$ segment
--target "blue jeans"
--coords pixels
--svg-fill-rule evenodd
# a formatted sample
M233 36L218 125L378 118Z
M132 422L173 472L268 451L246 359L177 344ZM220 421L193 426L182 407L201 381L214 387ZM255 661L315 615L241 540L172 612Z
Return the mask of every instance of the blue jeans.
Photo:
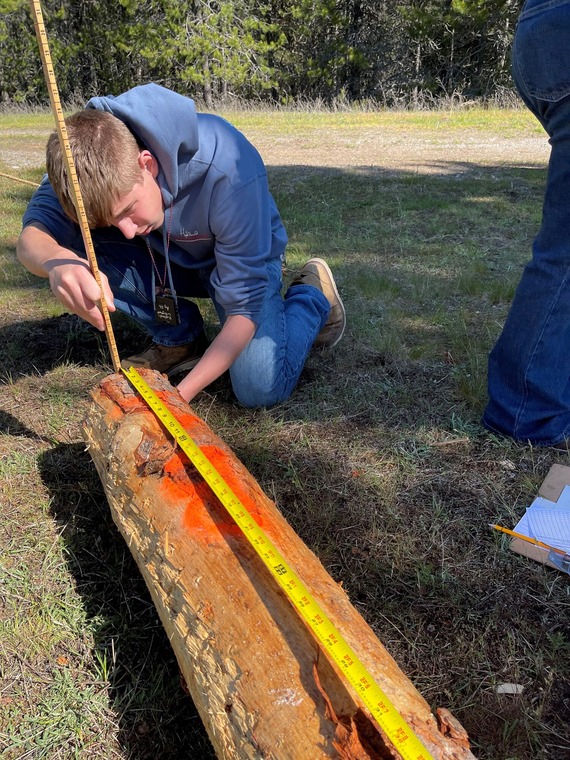
M233 390L238 401L246 407L270 407L287 399L294 389L314 341L327 320L330 309L329 301L317 288L307 285L298 285L291 288L282 296L282 266L280 259L267 262L268 285L255 335L229 370ZM153 341L162 345L175 346L187 344L199 336L203 329L203 320L197 304L189 298L211 298L221 323L225 322L225 314L216 300L215 293L210 281L212 267L199 269L182 267L171 263L174 288L178 296L180 324L173 327L156 322L152 300L152 265L146 246L138 240L119 242L114 235L108 242L98 237L96 248L99 267L108 277L117 308L137 321L149 334ZM154 255L161 272L161 256Z
M544 446L555 444L570 436L570 1L527 0L520 17L513 45L513 75L524 102L541 122L550 138L551 149L541 227L534 241L532 259L525 268L503 330L489 357L488 378L489 400L482 419L485 427L518 440Z

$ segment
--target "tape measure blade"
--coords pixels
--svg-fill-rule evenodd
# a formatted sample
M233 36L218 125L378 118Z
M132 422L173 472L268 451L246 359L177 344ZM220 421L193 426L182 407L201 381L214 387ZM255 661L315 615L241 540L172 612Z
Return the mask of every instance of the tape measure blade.
M147 402L157 417L166 421L165 427L172 433L175 439L239 527L244 535L314 635L324 645L323 650L353 687L359 698L404 760L434 760L388 697L375 681L354 650L334 625L303 582L265 532L255 521L250 513L178 420L164 405L135 369L121 370Z

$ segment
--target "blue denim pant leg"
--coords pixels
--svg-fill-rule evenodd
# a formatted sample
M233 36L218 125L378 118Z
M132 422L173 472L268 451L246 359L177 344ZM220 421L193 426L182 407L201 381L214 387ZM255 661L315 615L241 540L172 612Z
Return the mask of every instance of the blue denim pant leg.
M524 271L503 330L490 355L488 380L489 400L482 421L488 428L522 441L529 441L537 445L552 445L570 436L570 2L541 2L529 0L523 9L515 37L513 49L513 75L524 101L542 123L550 137L551 148L541 227L533 245L533 256Z
M268 287L257 329L253 338L229 370L232 387L238 401L248 407L270 407L287 399L294 389L314 340L326 322L330 309L329 301L317 288L305 285L294 286L282 297L281 259L268 262ZM203 320L197 304L187 299L211 297L221 323L225 320L224 312L217 300L210 279L212 268L192 269L171 265L174 285L179 298L180 326L173 327L155 322L151 293L152 281L152 264L145 245L137 240L118 243L114 234L109 240L99 237L95 246L100 269L108 276L117 308L135 319L158 344L174 346L185 344L197 337L203 328Z
M177 346L187 344L199 336L203 329L203 320L198 307L193 301L180 297L178 301L180 324L176 326L170 326L156 321L152 297L153 278L152 273L152 263L145 244L136 238L128 241L118 241L114 235L108 240L102 235L98 235L95 245L99 268L107 275L117 308L135 320L149 335L153 342L168 346ZM209 293L203 284L204 276L209 277L209 272L205 273L201 270L173 267L173 276L176 292L180 296L208 297Z
M270 407L287 399L294 389L315 339L327 320L330 309L328 301L318 289L307 285L299 285L289 288L284 298L281 293L281 260L275 260L268 263L269 280L267 293L256 332L252 340L229 369L233 390L239 402L247 407Z

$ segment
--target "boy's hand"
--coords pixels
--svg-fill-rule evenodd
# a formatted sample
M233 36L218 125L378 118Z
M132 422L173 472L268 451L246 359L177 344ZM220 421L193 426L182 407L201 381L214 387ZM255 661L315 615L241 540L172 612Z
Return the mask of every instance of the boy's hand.
M40 277L49 278L51 288L58 301L71 311L87 321L101 331L105 328L103 316L97 303L101 296L100 290L87 262L73 251L59 245L49 232L42 224L35 222L25 227L17 241L17 254L20 261L29 271ZM101 282L108 311L115 311L114 299L106 276L100 272Z
M101 297L101 292L87 262L79 258L72 260L65 258L46 263L46 269L51 288L57 300L70 311L76 314L103 332L105 328L104 319L98 304ZM115 311L114 299L105 273L99 272L106 304L109 311Z
M178 391L185 400L190 401L200 391L220 376L230 367L253 337L256 329L255 323L245 316L239 315L229 315L222 328L201 359L177 387Z

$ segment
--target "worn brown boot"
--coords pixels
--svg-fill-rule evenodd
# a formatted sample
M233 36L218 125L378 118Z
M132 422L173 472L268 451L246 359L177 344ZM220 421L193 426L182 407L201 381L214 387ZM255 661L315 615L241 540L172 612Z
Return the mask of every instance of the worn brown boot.
M344 307L336 286L332 272L324 260L319 258L312 258L303 267L291 283L291 287L302 284L314 286L324 294L330 305L330 313L327 321L315 340L314 345L331 347L336 345L342 337L346 326L346 316Z
M126 369L131 367L138 368L150 368L170 376L182 372L189 371L200 361L209 344L204 332L199 337L189 344L173 347L154 343L145 351L140 354L132 356L121 361L121 366Z

